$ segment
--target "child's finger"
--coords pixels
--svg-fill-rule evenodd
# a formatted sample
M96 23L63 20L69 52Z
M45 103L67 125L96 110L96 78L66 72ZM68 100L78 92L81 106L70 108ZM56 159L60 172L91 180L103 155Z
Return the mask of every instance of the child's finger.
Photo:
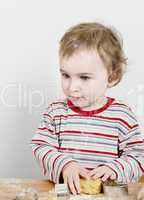
M91 177L94 181L95 180L102 177L104 175L99 174L95 174L95 175Z
M110 177L111 180L115 180L116 178L116 174L113 173Z
M103 180L104 182L111 176L107 173L106 172L102 178L102 182Z
M80 168L79 171L81 172L82 171L87 174L91 171L85 168Z
M76 195L77 194L74 184L73 179L70 175L70 177L68 177L67 182L69 188L72 194Z
M94 169L92 170L88 173L89 178L90 177L91 177L95 175L97 171L97 169Z
M83 170L81 170L80 172L79 170L79 175L84 178L89 179L90 177L87 171Z
M78 195L79 193L80 195L80 186L79 175L77 173L74 178L74 184Z
M95 174L91 176L93 180L94 179L95 181L95 179L103 177L105 173L105 171L101 170L95 170Z
M63 177L64 181L64 184L67 184L67 176L65 176Z

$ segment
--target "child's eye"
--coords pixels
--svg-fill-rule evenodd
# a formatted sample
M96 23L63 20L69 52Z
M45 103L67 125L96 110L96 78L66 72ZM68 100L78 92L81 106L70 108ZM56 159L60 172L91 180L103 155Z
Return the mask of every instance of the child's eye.
M65 73L64 73L62 73L62 76L67 79L71 77L67 74Z
M87 76L81 76L79 77L83 80L89 80L91 78Z

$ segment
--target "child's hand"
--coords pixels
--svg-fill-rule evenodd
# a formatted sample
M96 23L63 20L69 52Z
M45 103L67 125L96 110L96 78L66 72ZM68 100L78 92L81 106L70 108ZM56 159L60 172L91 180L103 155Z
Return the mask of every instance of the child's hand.
M115 171L114 171L110 168L107 166L99 166L94 169L90 171L88 175L93 179L101 178L103 182L104 181L105 181L110 178L111 180L115 180L116 179L116 175Z
M79 176L81 176L87 179L89 178L88 174L89 172L90 171L86 169L79 166L78 163L73 161L73 162L68 163L63 169L62 174L63 175L64 183L68 185L69 188L72 193L73 194L75 195L80 193L80 185Z

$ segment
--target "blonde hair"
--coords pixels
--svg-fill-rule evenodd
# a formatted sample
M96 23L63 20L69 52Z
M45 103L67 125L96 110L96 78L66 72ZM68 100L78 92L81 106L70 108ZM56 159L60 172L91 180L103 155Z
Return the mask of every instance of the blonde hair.
M127 58L126 60L123 50L123 46L121 37L115 29L111 27L108 27L102 24L93 22L88 22L90 23L81 23L77 25L70 28L63 36L60 41L60 43L59 54L61 58L68 58L73 55L76 51L84 49L91 50L96 50L99 54L105 65L108 71L109 75L109 83L112 83L111 87L117 85L120 81L121 80L125 70Z

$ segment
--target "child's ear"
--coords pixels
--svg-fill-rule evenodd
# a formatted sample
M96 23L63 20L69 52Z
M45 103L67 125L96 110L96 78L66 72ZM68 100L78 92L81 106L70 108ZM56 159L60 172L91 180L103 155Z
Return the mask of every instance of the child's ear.
M116 81L111 81L110 83L109 81L107 87L110 88L114 86L116 86L114 85L118 82Z
M109 88L113 87L114 83L112 82L108 82L107 88L108 87Z
M109 72L108 83L107 87L110 88L113 86L112 73L113 72Z
M107 84L108 88L114 87L113 86L118 82L117 78L117 74L115 73L110 72L109 74L108 81L108 86Z

